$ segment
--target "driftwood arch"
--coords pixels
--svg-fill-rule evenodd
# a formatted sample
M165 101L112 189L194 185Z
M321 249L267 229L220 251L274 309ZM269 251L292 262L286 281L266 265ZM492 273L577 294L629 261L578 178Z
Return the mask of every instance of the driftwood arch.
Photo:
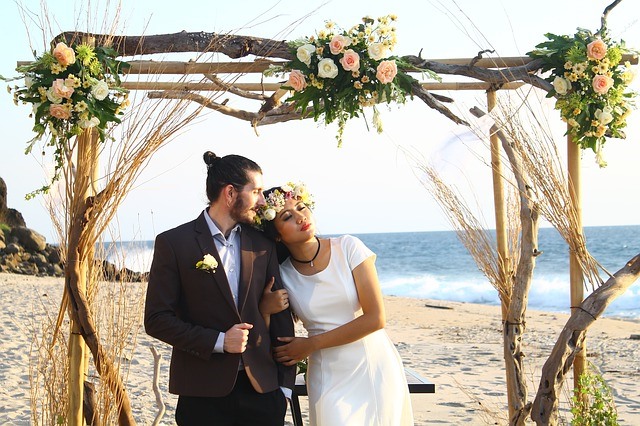
M80 40L94 39L97 45L112 45L123 57L178 52L221 53L232 59L255 57L254 61L222 62L181 62L131 61L130 75L156 75L169 74L183 76L177 81L124 81L127 89L149 91L148 97L163 99L182 99L249 122L254 127L298 119L302 116L281 99L286 93L277 82L266 82L261 78L249 83L237 82L237 76L260 75L270 64L293 59L286 42L254 37L200 32L144 36L115 36L74 32L66 32L55 38L71 44ZM521 346L524 329L527 295L537 247L537 211L522 180L523 185L521 193L527 243L521 250L519 271L523 276L522 294L515 294L507 299L502 297L509 412L510 424L521 425L529 415L539 424L554 424L557 413L557 391L572 363L577 375L581 370L579 361L584 354L584 338L587 328L604 310L609 303L640 276L640 256L636 257L583 302L581 266L572 260L572 289L576 302L571 317L543 371L543 378L534 404L528 403L522 368L524 355ZM89 130L78 139L79 157L76 176L80 176L73 189L76 196L70 216L67 245L67 268L65 282L72 322L70 380L70 408L68 420L70 424L82 424L83 341L90 348L98 373L113 376L114 364L105 353L97 336L90 308L85 297L87 274L92 253L83 249L83 241L95 241L97 230L91 226L108 192L92 190L96 167L97 139ZM446 104L454 100L430 92L434 90L483 90L487 92L489 109L496 103L495 91L514 89L526 84L548 92L553 87L537 74L543 62L524 57L508 58L484 58L482 51L477 57L465 59L426 59L408 54L402 58L413 67L405 72L419 72L425 68L439 74L471 77L475 82L447 83L415 83L412 87L413 95L457 124L468 125L466 121L452 113ZM506 271L507 252L504 233L505 215L501 183L500 146L512 157L509 142L496 127L491 137L494 180L498 250L502 280L513 280L512 271ZM110 381L109 387L119 402L118 419L120 424L136 424L131 412L131 405L123 383L115 373L116 379ZM239 110L197 92L222 91L257 101L260 106L254 111ZM569 170L579 175L579 148L569 140L570 160ZM573 178L570 191L574 196L574 203L579 206L579 180ZM185 76L202 75L201 81L187 81ZM637 64L637 56L624 58ZM233 76L222 80L219 74Z

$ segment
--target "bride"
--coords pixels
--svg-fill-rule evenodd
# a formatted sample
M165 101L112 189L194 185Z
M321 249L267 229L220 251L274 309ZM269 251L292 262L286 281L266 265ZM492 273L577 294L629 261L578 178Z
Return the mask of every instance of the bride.
M284 288L270 298L267 294L261 306L263 315L276 313L290 304L293 312L301 319L309 337L282 337L278 339L287 344L275 348L275 360L291 366L308 357L307 387L309 398L310 424L322 426L343 425L414 425L410 397L401 359L392 342L384 330L385 311L375 265L375 254L356 237L348 235L333 238L318 238L312 210L313 202L303 185L288 184L265 191L266 204L259 213L257 223L270 238L274 239L287 256L280 268Z

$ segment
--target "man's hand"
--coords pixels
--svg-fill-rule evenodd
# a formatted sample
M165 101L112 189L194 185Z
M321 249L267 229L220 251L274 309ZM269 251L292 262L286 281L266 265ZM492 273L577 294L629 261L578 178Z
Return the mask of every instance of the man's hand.
M254 326L248 323L240 323L233 325L227 332L226 330L223 347L224 351L228 353L242 353L246 350L246 346L248 341L249 330Z
M259 304L260 313L264 316L278 313L289 307L289 300L287 291L283 289L272 291L272 288L276 280L272 277L264 288L262 297Z

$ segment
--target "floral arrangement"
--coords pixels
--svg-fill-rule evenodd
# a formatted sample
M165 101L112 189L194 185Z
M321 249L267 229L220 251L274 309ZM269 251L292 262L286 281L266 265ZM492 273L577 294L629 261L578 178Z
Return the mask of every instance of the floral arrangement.
M218 267L218 263L214 256L210 254L205 254L202 260L198 261L195 266L197 270L201 270L212 273L215 273L215 269Z
M634 93L626 90L634 76L629 62L621 63L623 53L628 52L623 42L612 41L604 28L595 34L580 28L574 36L561 36L549 33L544 35L550 40L539 44L528 55L533 58L540 58L544 60L542 71L552 71L547 80L553 84L553 90L549 92L548 97L557 96L555 108L560 110L562 118L568 125L568 132L582 149L591 148L596 154L596 160L601 167L607 166L601 151L607 137L625 138L622 128L626 127L626 119L632 110Z
M390 55L396 44L396 32L392 24L397 19L393 14L375 19L368 17L363 18L363 22L347 31L341 30L331 21L327 22L324 29L313 36L291 42L290 46L296 58L283 66L270 68L266 73L289 72L288 80L283 87L293 91L293 95L289 99L304 116L312 113L316 121L323 115L325 124L338 120L339 125L337 139L340 146L346 121L363 113L364 107L373 106L373 123L378 132L382 132L382 125L376 105L383 102L406 103L406 97L411 95L411 84L416 81L398 68L408 66L400 58ZM307 107L311 103L311 112L307 113Z
M274 220L276 216L284 207L286 200L294 198L300 200L308 207L313 209L314 205L314 202L311 195L307 190L304 184L289 182L287 184L275 189L265 198L266 204L258 212L254 220L254 225L259 228L262 228L263 221L270 221Z
M45 146L54 147L55 172L52 182L58 179L66 157L66 145L69 140L81 134L86 129L96 129L102 142L106 139L109 126L120 121L123 109L129 104L127 91L122 88L119 76L129 65L115 59L118 53L113 49L105 46L95 47L85 44L69 46L61 41L33 62L15 69L23 75L11 80L24 79L24 86L13 86L14 103L32 104L33 112L35 138L29 141L25 153L30 153L35 143L43 138L46 133L50 136ZM46 186L28 195L29 198L40 192L47 192L50 186Z

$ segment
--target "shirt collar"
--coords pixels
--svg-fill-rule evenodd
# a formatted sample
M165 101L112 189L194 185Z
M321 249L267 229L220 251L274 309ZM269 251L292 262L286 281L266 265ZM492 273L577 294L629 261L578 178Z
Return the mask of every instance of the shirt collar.
M221 238L223 240L227 239L222 232L211 218L208 213L208 209L204 209L204 216L212 236ZM240 224L236 224L231 230L229 240L232 240L236 234L240 235L241 228Z

